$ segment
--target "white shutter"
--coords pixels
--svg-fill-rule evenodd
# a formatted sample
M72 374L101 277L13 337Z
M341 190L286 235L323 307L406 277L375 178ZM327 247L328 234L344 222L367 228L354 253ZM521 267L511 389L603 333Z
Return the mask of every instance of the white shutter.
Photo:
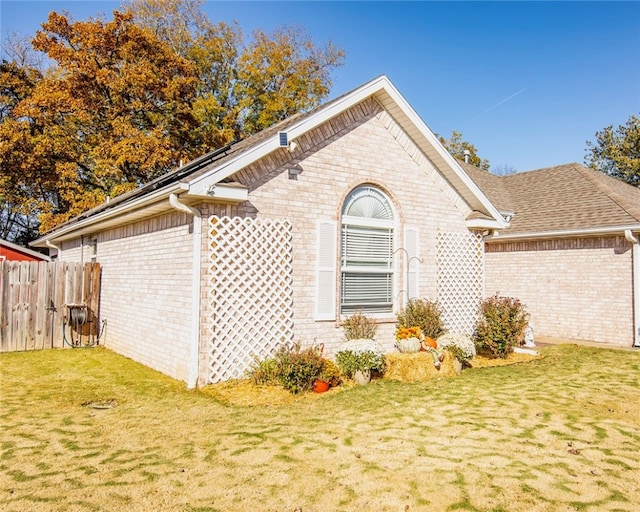
M405 246L407 259L406 264L406 284L407 300L414 298L419 298L419 266L421 261L418 254L419 248L418 229L414 227L407 227L405 230Z
M316 307L315 320L335 320L336 316L336 260L337 256L336 247L336 222L322 220L317 222L317 250L316 273Z

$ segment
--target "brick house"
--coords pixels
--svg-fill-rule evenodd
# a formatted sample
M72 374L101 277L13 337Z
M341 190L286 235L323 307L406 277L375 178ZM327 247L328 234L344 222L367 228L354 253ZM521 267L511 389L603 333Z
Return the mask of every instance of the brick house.
M46 255L32 250L7 241L0 238L0 261L48 261L49 257Z
M106 344L111 349L193 386L242 376L254 357L265 357L283 342L323 343L329 355L343 342L341 320L358 309L379 321L377 340L389 351L393 346L396 313L410 297L425 297L441 301L445 322L452 330L471 332L484 290L484 234L505 231L510 210L500 209L447 151L384 75L310 112L294 116L251 137L201 157L137 189L81 215L42 237L35 244L54 248L61 260L84 261L94 259L102 263L101 319L108 321Z
M575 163L499 177L462 163L465 170L499 209L515 212L508 227L485 238L485 292L517 297L528 307L536 336L587 340L623 346L640 345L640 190L594 170Z
M116 198L55 229L35 243L54 248L61 260L84 261L95 259L102 264L101 318L107 322L106 346L191 385L241 376L254 355L262 357L283 341L318 342L330 353L342 342L341 319L358 309L379 319L379 343L392 349L396 311L411 297L440 297L447 306L447 322L456 328L469 330L482 294L482 249L477 230L505 228L505 219L444 148L386 77L381 77L306 114L296 115L247 139L204 156L136 190Z

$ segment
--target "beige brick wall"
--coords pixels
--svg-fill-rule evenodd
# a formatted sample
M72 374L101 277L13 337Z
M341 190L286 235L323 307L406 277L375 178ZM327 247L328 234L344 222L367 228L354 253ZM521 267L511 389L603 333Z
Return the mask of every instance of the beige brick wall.
M498 292L502 295L517 297L526 305L534 325L535 335L592 341L630 346L633 340L632 252L630 244L622 237L602 237L596 238L503 243L495 242L487 243L485 249L486 276L485 291L488 296Z
M102 267L101 309L100 318L107 321L104 344L111 349L177 379L186 381L188 376L192 287L192 254L191 217L183 213L176 212L97 234L97 258ZM80 261L82 252L79 241L63 245L62 260ZM84 262L90 258L90 246L84 246ZM85 244L93 237L83 237Z

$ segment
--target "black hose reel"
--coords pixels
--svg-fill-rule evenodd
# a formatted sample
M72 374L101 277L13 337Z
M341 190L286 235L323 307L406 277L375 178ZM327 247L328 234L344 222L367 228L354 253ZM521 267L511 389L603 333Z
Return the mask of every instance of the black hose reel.
M66 304L65 306L67 309L67 319L66 317L67 324L76 329L80 328L83 325L87 322L88 318L88 309L86 304Z
M63 318L62 324L63 338L64 343L73 348L87 348L95 346L99 344L105 333L106 325L106 320L102 320L100 329L95 333L95 326L84 330L82 326L96 321L94 316L86 304L82 303L75 304L65 304L66 313ZM69 339L67 336L67 327L69 327Z
M86 304L65 304L66 313L62 323L63 331L63 339L65 343L73 348L83 346L82 341L82 326L86 324L89 320L89 311ZM94 342L89 341L85 346L94 346ZM69 340L67 337L67 327L69 327Z

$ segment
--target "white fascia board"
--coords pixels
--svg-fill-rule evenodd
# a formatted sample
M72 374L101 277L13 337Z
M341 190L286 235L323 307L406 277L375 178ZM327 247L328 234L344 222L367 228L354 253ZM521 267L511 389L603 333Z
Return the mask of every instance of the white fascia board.
M47 240L53 243L70 239L90 231L97 231L101 229L101 225L119 216L124 216L135 211L168 198L171 193L181 192L185 190L183 184L179 183L174 183L168 187L160 189L150 194L144 195L130 202L127 202L68 225L59 228L32 242L32 246L46 247ZM167 209L171 208L167 201Z
M482 229L489 229L493 230L505 228L505 224L500 222L496 220L488 219L471 219L466 221L466 225L467 229L473 230Z
M383 76L376 79L314 113L299 122L288 127L286 131L290 142L296 138L313 129L377 92L390 84L387 78ZM252 147L226 162L211 172L200 177L190 183L190 193L197 195L206 194L206 190L211 186L228 177L239 170L259 160L275 150L282 149L279 142L279 137L277 133L260 144Z
M395 102L399 105L409 121L415 125L420 130L421 134L444 162L461 182L495 220L499 228L505 228L509 225L498 210L489 200L486 196L464 171L453 156L447 151L437 138L411 106L391 83L388 80L385 90ZM430 154L424 147L420 147L425 153ZM421 141L416 141L419 145ZM447 169L441 169L443 172Z
M414 126L425 140L413 140L431 159L434 151L446 168L441 170L456 188L458 180L490 216L494 218L499 228L506 228L508 224L499 212L463 170L404 98L387 77L383 75L329 104L324 108L287 128L289 141L293 141L298 137L337 116L351 107L372 96L384 105L388 98L398 106L404 118L396 119L407 133L411 133ZM202 176L190 183L190 194L201 195L211 186L281 147L277 132L272 137L231 159L209 173ZM453 173L454 180L449 174Z
M640 232L640 224L635 224L631 225L625 225L580 229L533 232L509 234L498 233L493 236L491 240L496 242L501 241L511 241L537 239L566 238L572 238L584 236L604 236L609 235L624 236L625 229L634 232Z

